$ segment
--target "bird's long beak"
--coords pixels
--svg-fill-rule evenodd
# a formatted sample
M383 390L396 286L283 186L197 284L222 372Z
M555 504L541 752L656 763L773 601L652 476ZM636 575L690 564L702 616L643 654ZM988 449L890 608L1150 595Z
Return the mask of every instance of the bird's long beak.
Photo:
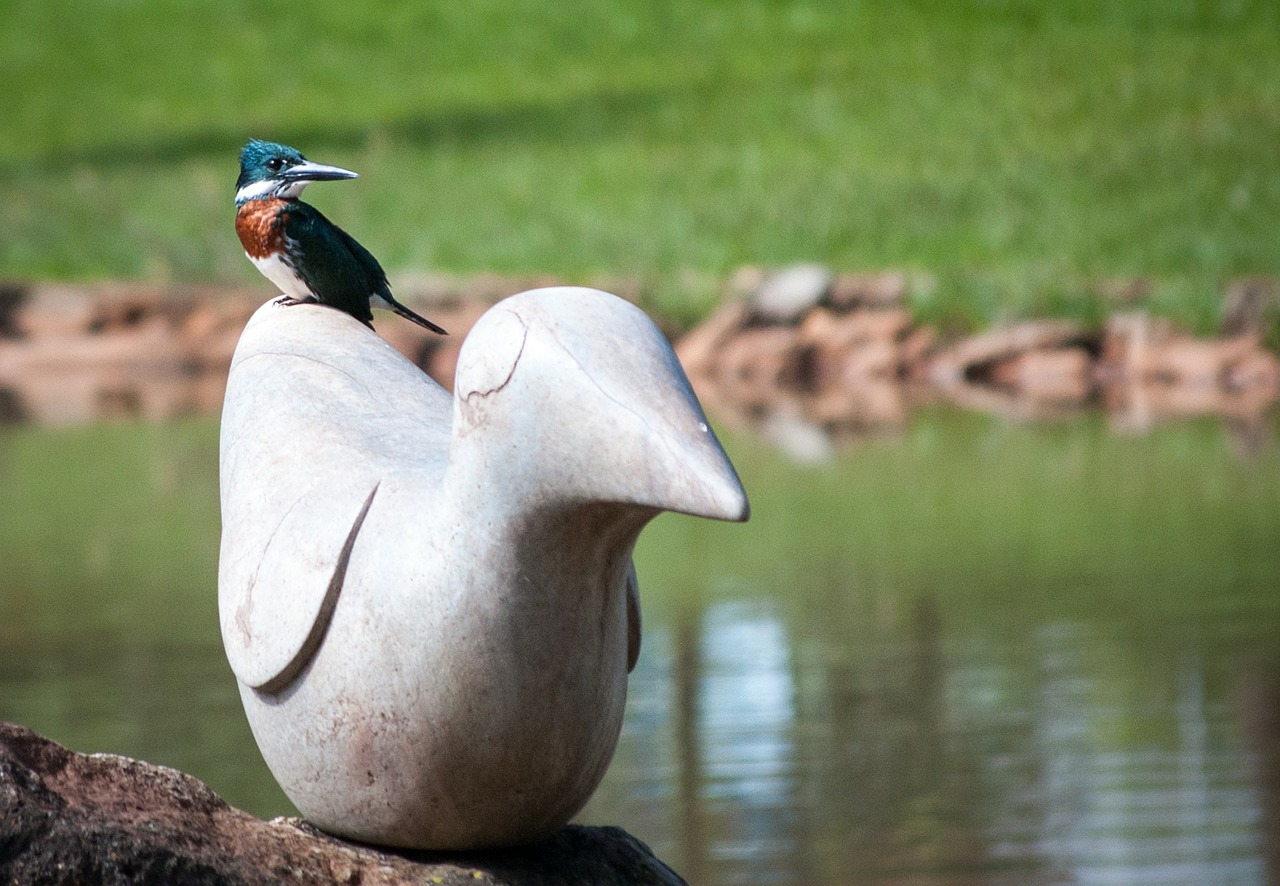
M305 161L280 172L280 178L288 182L303 183L352 179L359 177L357 173L337 167L316 163L309 161Z

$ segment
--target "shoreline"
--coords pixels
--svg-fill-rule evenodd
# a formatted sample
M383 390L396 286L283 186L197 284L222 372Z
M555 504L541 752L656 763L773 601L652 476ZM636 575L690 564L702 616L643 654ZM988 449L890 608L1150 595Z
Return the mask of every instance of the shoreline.
M1274 280L1251 280L1229 288L1219 335L1195 337L1170 321L1121 304L1098 326L1065 319L1023 320L966 335L950 335L917 320L907 306L907 280L898 273L836 274L818 265L798 265L772 272L744 268L723 283L720 307L690 330L663 316L655 318L672 342L711 418L732 428L771 436L822 435L838 448L842 441L894 432L919 404L940 401L1021 421L1051 420L1103 409L1121 432L1138 433L1162 420L1209 416L1247 423L1260 421L1280 398L1280 357L1263 345L1267 319L1277 300ZM262 285L229 287L205 285L14 283L0 285L0 422L58 426L121 418L163 419L218 411L227 370L243 324L272 293ZM402 301L449 329L449 337L437 337L386 314L377 318L378 333L440 383L450 388L458 348L477 316L507 294L562 282L548 277L423 277L397 287ZM640 283L615 279L597 284L649 308Z

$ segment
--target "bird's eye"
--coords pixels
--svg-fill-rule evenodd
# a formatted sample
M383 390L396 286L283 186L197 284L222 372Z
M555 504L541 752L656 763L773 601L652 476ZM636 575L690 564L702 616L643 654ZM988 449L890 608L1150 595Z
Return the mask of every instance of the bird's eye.
M277 172L283 167L283 160L280 158L271 158L266 165L271 172Z

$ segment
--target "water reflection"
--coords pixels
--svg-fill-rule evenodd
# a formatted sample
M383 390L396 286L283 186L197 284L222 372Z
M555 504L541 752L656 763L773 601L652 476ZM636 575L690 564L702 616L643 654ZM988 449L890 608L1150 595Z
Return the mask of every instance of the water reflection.
M1081 883L1178 883L1263 882L1256 828L1259 812L1230 698L1209 698L1201 655L1193 648L1175 655L1155 697L1116 699L1103 645L1084 624L1054 624L1037 631L1034 640L1042 670L1031 713L1033 720L1025 771L1011 781L1006 797L1027 799L994 823L1003 837L998 858L1031 857ZM1125 742L1116 730L1134 716L1147 720L1162 740ZM1016 826L1030 811L1035 827L1022 833Z
M1205 424L1159 429L1146 439L1117 437L1101 421L1034 430L944 412L918 421L899 439L866 445L827 468L795 467L768 445L728 440L756 507L745 527L662 516L645 532L637 552L646 630L617 757L582 820L623 825L695 884L778 883L968 884L1263 883L1280 880L1280 448L1272 438L1248 463L1235 458L1221 428ZM0 433L0 474L8 496L0 520L0 719L18 720L80 750L124 753L191 770L236 804L264 817L291 811L257 755L217 640L214 596L217 527L216 424L116 427Z
M782 625L764 607L732 603L713 607L704 614L698 643L690 648L696 691L691 728L683 730L695 739L682 755L684 764L697 774L696 797L682 798L695 807L689 815L703 817L701 846L689 846L691 857L698 849L710 856L693 861L691 876L710 864L726 863L754 871L757 882L768 881L772 860L796 857L799 842L795 763L797 758L792 735L796 720L795 693L789 661L789 649Z
M1208 673L1201 648L1168 648L1169 659L1149 661L1148 686L1117 685L1116 675L1132 668L1131 650L1114 647L1115 637L1087 622L1050 622L1022 636L989 637L977 644L950 642L946 617L936 601L925 598L859 632L857 656L797 635L789 617L769 603L726 600L656 627L632 683L631 707L613 773L585 818L626 821L694 883L972 883L1191 884L1268 882L1262 840L1267 832L1258 778L1275 778L1274 765L1245 746L1238 685ZM1276 721L1274 699L1265 716ZM1267 746L1280 746L1273 730Z
M794 391L776 385L744 392L695 379L698 395L715 421L740 433L766 440L797 463L812 464L827 462L865 442L904 436L909 431L914 413L941 403L1019 424L1052 424L1076 420L1100 410L1118 435L1143 436L1155 432L1161 425L1210 417L1221 420L1238 455L1249 458L1264 450L1274 434L1276 391L1222 391L1215 388L1190 388L1148 384L1112 385L1102 388L1098 397L1066 403L986 384L957 384L946 388L893 381L874 380L829 391Z

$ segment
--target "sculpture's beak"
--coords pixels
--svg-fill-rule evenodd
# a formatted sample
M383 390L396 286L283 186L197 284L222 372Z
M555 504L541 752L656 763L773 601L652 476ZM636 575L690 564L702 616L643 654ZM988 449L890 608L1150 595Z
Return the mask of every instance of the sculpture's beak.
M663 509L707 518L737 522L747 521L750 511L749 502L744 488L733 466L707 422L690 389L687 400L674 396L665 406L664 425L649 424L654 433L649 445L650 466L648 490L653 499L652 504Z

